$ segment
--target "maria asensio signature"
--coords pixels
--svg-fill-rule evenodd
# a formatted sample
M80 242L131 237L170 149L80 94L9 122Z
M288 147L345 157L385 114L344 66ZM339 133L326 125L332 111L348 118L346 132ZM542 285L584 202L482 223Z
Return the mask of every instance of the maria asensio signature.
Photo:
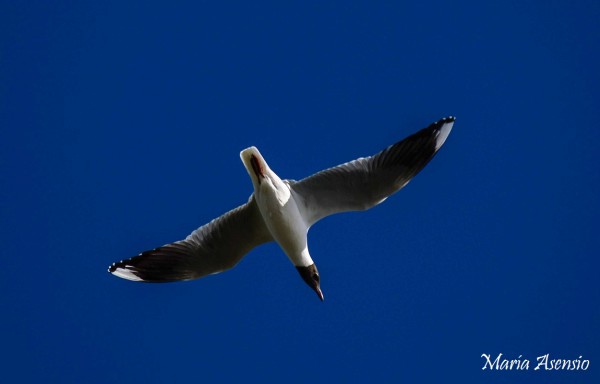
M549 353L536 357L536 365L533 369L534 371L541 370L549 371L558 370L574 371L578 370L587 371L590 365L590 361L587 359L583 359L581 355L575 359L551 359ZM529 370L530 364L530 360L519 355L517 359L508 359L503 357L501 352L492 361L492 355L483 353L480 357L484 359L484 364L481 370Z

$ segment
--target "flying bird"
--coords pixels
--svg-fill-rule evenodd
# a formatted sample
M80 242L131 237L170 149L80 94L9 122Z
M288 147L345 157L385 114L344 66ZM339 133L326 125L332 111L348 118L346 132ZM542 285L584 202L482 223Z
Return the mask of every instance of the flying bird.
M219 273L234 267L253 247L275 240L294 265L305 282L323 300L320 275L308 249L307 234L311 226L324 217L340 212L366 210L380 203L406 185L434 156L447 139L455 121L455 117L446 117L370 157L363 157L319 172L299 181L283 180L272 170L256 147L250 147L241 151L240 157L251 179L254 189L247 202L200 227L184 239L155 249L143 252L137 256L112 264L107 271L117 276L131 281L154 282L170 282L196 279L211 274Z

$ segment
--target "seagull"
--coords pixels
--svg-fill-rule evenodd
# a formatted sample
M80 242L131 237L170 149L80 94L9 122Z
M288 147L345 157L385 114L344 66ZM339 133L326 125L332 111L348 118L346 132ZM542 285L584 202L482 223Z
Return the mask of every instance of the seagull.
M247 202L200 227L182 240L143 252L137 256L114 263L107 270L114 275L127 280L146 282L171 282L197 279L207 275L219 273L232 268L252 249L264 243L276 241L295 267L303 280L323 302L324 298L320 285L320 275L308 249L307 234L311 226L326 216L341 212L366 210L382 202L402 188L430 161L445 142L453 126L455 118L451 116L442 119L390 146L373 156L360 158L319 172L299 181L281 179L269 166L257 148L253 146L241 151L240 156L255 189Z

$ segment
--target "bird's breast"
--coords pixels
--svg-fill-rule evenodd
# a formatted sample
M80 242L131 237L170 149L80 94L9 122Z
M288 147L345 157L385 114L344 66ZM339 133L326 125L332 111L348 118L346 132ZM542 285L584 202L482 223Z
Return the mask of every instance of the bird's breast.
M271 188L270 183L262 183L260 191L257 195L257 203L266 225L273 237L280 245L289 257L292 258L294 254L298 254L306 248L306 242L307 226L290 191L288 186L284 183L283 188Z

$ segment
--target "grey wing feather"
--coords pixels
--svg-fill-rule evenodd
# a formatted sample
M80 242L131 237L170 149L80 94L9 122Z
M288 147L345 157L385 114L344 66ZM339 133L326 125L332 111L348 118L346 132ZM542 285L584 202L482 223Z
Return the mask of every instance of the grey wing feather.
M440 120L414 134L374 155L366 158L360 158L338 166L324 170L297 182L291 182L292 190L296 199L301 202L305 214L305 218L310 226L324 217L338 212L364 210L378 204L407 184L434 156L446 139L454 123L454 117L448 117Z
M134 281L155 282L167 282L196 279L211 274L218 273L233 267L253 248L272 239L265 225L253 196L248 203L234 209L215 219L191 233L186 239L151 250L142 253L132 258L115 263L108 270L117 276Z

